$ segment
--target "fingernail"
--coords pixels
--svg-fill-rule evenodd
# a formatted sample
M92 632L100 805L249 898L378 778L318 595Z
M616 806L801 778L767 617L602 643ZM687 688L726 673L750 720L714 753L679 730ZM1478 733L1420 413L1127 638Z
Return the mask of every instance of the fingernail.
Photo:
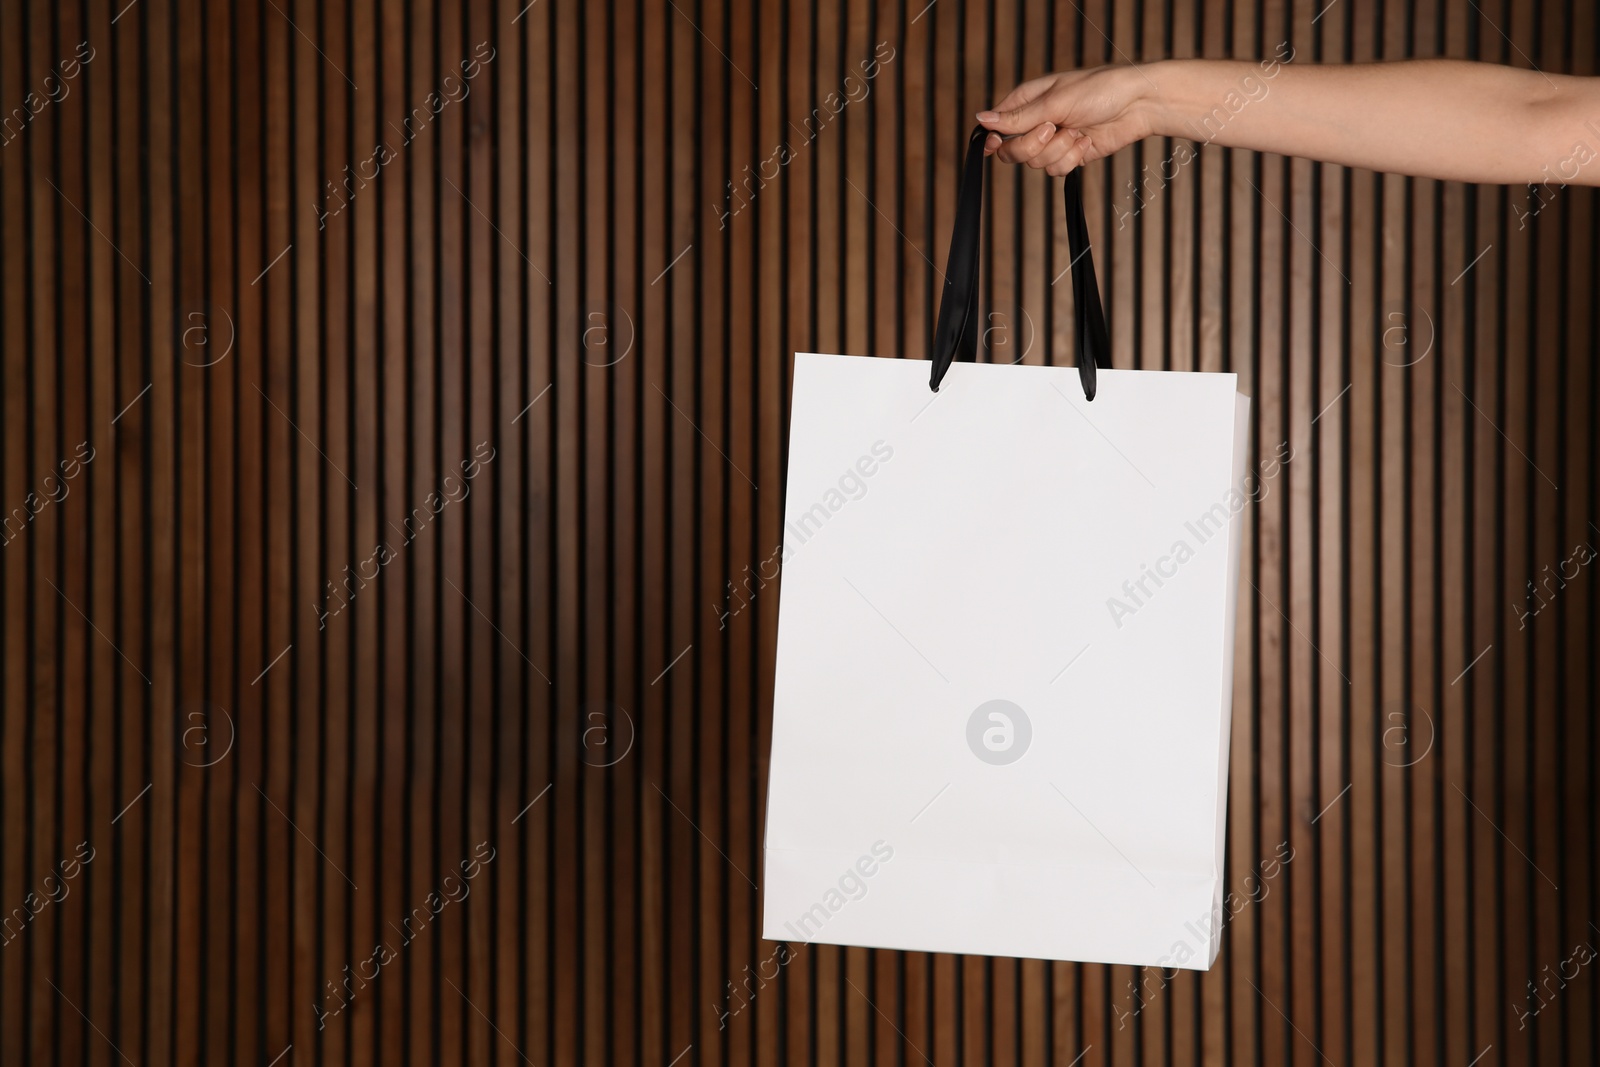
M1041 143L1049 141L1056 129L1054 125L1050 123L1046 123L1041 131L1040 138Z
M988 124L998 121L999 118L998 114L992 111L982 111L976 114L976 120L981 124Z

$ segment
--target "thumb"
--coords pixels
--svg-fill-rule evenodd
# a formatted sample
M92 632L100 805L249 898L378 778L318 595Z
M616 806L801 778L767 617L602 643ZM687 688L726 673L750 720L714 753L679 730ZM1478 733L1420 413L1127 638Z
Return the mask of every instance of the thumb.
M1026 132L1053 120L1049 112L1047 95L1042 95L1034 100L1008 110L979 112L976 117L979 124L994 132L1002 134L1017 134Z

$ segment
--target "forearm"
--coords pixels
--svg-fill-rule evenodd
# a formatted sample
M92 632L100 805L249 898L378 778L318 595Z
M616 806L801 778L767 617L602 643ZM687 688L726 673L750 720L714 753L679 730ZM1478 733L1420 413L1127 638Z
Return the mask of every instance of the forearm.
M1527 183L1600 184L1600 81L1456 60L1430 60L1334 66L1224 60L1171 60L1129 69L1130 79L1138 79L1150 129L1153 133L1394 173L1479 183Z

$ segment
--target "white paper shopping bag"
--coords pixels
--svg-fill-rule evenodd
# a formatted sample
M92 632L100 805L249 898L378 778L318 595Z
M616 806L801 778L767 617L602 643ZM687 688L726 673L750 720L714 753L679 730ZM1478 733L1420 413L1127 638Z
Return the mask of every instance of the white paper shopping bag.
M1097 399L1088 403L1075 368L954 364L933 394L925 361L801 354L795 360L765 855L763 936L775 940L1206 969L1217 954L1235 611L1248 401L1236 393L1235 375L1100 370Z

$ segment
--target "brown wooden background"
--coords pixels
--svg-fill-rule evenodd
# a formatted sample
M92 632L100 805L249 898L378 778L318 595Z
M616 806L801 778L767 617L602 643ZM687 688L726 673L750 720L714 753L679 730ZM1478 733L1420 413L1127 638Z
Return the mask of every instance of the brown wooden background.
M1249 896L1210 974L806 947L721 1028L724 991L774 951L758 939L760 833L777 597L768 591L721 629L721 590L780 543L788 363L793 349L920 357L928 340L970 116L1020 79L1054 67L1188 55L1267 57L1287 42L1297 63L1444 54L1592 74L1598 34L1593 4L1536 0L1246 3L707 0L0 0L0 342L4 349L0 735L0 1061L22 1063L1047 1063L1593 1063L1596 967L1572 963L1577 945L1596 945L1595 578L1573 547L1596 542L1596 211L1590 190L1476 188L1375 175L1214 148L1135 200L1127 185L1174 148L1155 141L1089 170L1093 230L1119 367L1236 369L1253 398L1258 458L1294 449L1250 511L1236 691L1227 887ZM994 358L1065 361L1072 326L1057 184L1008 169L993 180L985 277ZM727 218L727 187L755 171L770 180ZM844 82L883 44L894 52L870 81ZM830 92L858 97L810 134ZM1285 841L1295 859L1252 882ZM1528 581L1548 582L1524 628ZM461 77L481 41L494 55Z

